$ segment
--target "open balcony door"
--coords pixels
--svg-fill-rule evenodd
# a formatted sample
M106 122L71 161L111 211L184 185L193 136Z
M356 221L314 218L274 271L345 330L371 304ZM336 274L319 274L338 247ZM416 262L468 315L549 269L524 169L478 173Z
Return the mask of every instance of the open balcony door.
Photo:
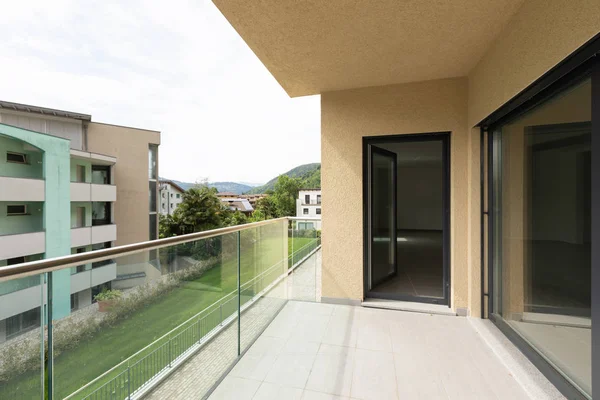
M368 225L370 254L368 273L368 286L369 290L386 279L397 274L397 254L396 237L397 211L396 207L397 185L397 162L395 153L375 146L370 145L370 171L369 175L371 179L369 192L370 220Z

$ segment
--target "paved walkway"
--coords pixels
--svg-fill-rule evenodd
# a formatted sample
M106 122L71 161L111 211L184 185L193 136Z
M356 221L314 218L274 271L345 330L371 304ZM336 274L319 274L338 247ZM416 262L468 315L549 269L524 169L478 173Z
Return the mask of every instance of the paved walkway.
M512 400L541 399L525 389L509 369L468 318L326 304L290 301L212 394L208 400L280 400L346 400L353 399L372 400L436 399L469 400Z
M238 327L236 321L219 333L214 339L201 349L184 364L177 369L143 399L159 400L168 399L202 399L237 359L237 339ZM243 351L248 348L275 317L285 304L288 298L308 300L315 300L315 287L321 287L314 282L317 271L320 271L320 250L301 264L286 280L269 292L267 296L258 300L242 314L241 339ZM312 287L312 296L309 294Z

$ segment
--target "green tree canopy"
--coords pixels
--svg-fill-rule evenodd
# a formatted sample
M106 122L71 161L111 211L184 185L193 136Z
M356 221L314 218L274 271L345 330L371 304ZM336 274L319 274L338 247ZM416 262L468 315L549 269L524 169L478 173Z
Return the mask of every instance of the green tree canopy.
M296 212L296 201L301 184L301 180L297 178L292 178L286 175L282 175L278 178L272 198L276 208L277 217L294 216Z

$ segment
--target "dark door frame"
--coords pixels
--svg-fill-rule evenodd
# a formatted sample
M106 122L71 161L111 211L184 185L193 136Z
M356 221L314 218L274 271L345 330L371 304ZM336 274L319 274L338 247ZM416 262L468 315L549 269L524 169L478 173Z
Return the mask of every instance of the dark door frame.
M450 290L451 286L451 270L450 257L451 253L450 242L450 197L451 175L450 144L451 132L447 131L380 136L373 136L363 137L363 248L363 297L380 298L393 300L417 302L446 305L451 308ZM379 144L390 143L417 142L421 141L442 141L443 147L443 163L444 167L443 188L443 292L442 298L407 296L409 295L373 293L369 291L368 282L370 251L370 235L371 181L370 173L371 157L371 146Z
M386 150L376 146L370 146L371 150L369 157L370 172L373 170L373 159L372 154L378 154L382 156L391 158L393 167L392 174L393 185L392 200L393 219L391 223L390 233L393 238L390 244L392 248L393 258L393 271L392 275L397 275L398 271L397 258L396 231L397 233L397 160L396 153ZM373 191L373 181L369 180L369 199L371 198ZM367 289L369 285L369 267L367 267L366 285ZM374 209L370 208L369 221L373 220ZM373 235L371 230L372 224L369 224L368 229L368 234L370 238ZM373 287L391 275L382 278L377 282L373 282ZM369 253L371 250L371 240L369 240Z
M488 283L488 291L481 290L482 317L484 317L485 298L488 297L487 311L490 319L523 353L568 399L586 399L583 394L520 335L495 312L494 289L494 218L489 218L497 206L494 202L493 167L494 159L492 134L496 129L587 78L591 78L592 92L592 158L591 162L592 196L592 204L591 233L592 237L591 288L592 295L591 304L592 326L592 383L600 382L600 186L600 156L593 156L600 153L600 33L593 38L478 124L481 129L481 188L482 192L481 219L482 224L481 235L482 244L487 242L487 255L482 245L481 261L482 284L486 272ZM484 173L484 150L487 154L487 178ZM488 197L487 210L483 201L484 189ZM483 145L484 135L487 139L487 146ZM484 221L487 221L487 229L484 229ZM592 391L599 389L593 384ZM487 258L487 269L483 258Z

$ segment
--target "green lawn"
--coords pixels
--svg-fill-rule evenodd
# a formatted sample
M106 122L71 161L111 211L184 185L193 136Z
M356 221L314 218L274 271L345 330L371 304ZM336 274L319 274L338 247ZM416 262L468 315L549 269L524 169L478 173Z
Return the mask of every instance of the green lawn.
M54 359L54 371L55 393L57 398L63 398L152 343L151 349L129 360L130 365L134 363L167 342L167 340L157 341L163 335L213 304L224 296L237 289L237 263L234 256L204 273L198 280L187 282L143 309L138 310L130 317L110 327L104 327L92 336L83 340L76 348L66 351ZM267 236L251 248L242 248L241 263L241 274L242 284L249 281L257 274L281 261L281 241L275 236ZM39 371L23 374L6 384L0 385L0 398L33 398L39 395L40 382ZM292 255L292 243L294 251L309 250L310 244L316 241L312 238L290 238L288 244L288 254ZM127 363L93 385L93 390L122 373L121 385L124 385L127 368ZM132 377L131 382L142 384L138 380ZM299 260L302 255L296 254L293 259ZM142 371L147 375L149 371Z

